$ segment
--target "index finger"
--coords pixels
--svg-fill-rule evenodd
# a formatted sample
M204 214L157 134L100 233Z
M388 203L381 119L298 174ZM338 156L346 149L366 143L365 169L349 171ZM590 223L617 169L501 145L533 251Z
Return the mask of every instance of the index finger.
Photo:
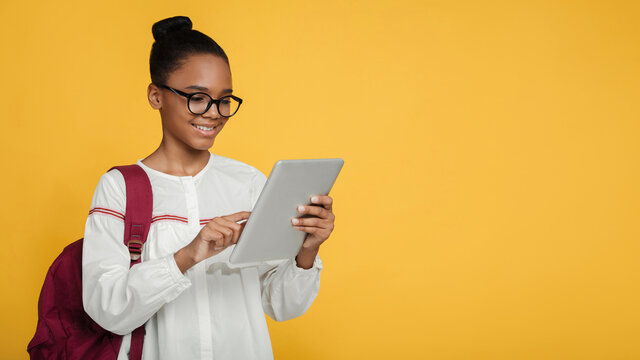
M251 213L252 212L246 211L242 211L240 212L239 212L224 216L222 216L223 219L235 222L242 220L248 219Z
M332 210L332 206L333 200L330 196L326 195L315 195L310 198L311 203L314 204L322 205L325 209L330 210Z

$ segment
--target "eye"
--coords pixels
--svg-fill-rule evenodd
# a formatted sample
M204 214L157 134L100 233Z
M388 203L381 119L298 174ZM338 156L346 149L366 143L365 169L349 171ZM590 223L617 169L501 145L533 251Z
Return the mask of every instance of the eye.
M207 97L203 95L196 95L192 96L190 101L195 102L204 102L208 101Z

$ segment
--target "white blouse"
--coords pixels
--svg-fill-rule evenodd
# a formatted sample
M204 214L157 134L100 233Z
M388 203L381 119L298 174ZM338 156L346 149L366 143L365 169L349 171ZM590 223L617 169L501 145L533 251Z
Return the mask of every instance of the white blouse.
M210 153L208 164L196 176L174 176L146 167L140 158L137 162L148 174L153 190L153 219L142 253L142 262L129 268L130 254L123 241L126 198L125 182L122 174L114 169L102 175L95 190L85 228L82 267L84 309L97 323L107 330L124 336L118 360L128 359L132 331L146 322L142 359L274 359L264 312L277 322L297 317L308 310L318 293L322 263L318 256L310 269L298 268L294 259L264 262L259 265L239 267L228 262L233 244L217 255L200 262L182 274L175 261L173 254L191 242L205 224L213 218L241 211L251 211L266 181L266 176L255 168L239 161Z

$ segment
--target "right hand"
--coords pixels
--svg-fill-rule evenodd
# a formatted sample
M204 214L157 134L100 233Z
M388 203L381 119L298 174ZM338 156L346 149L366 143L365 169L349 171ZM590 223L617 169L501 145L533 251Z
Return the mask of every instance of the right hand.
M197 263L221 252L229 246L237 242L244 228L246 221L241 224L236 223L239 221L248 219L251 213L248 211L242 211L225 216L215 217L204 226L190 244L184 248L190 255L193 261Z

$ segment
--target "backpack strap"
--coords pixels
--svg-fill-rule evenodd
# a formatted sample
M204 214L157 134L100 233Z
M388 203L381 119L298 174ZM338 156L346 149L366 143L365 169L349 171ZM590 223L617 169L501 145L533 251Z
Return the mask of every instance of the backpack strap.
M117 166L112 167L109 171L115 168L122 173L126 184L126 200L124 240L124 244L128 247L131 259L130 268L141 261L141 255L143 246L146 241L150 227L152 218L153 197L151 185L148 177L146 173L141 167L136 164L131 165ZM129 360L140 360L142 356L142 350L145 332L145 323L131 333L131 344L129 356Z
M141 254L143 245L146 241L150 226L152 217L153 196L150 182L146 173L140 166L133 164L134 165L116 166L112 167L110 170L115 168L121 172L125 180L126 186L126 202L125 218L124 243L129 249L131 257L131 267L141 261Z

